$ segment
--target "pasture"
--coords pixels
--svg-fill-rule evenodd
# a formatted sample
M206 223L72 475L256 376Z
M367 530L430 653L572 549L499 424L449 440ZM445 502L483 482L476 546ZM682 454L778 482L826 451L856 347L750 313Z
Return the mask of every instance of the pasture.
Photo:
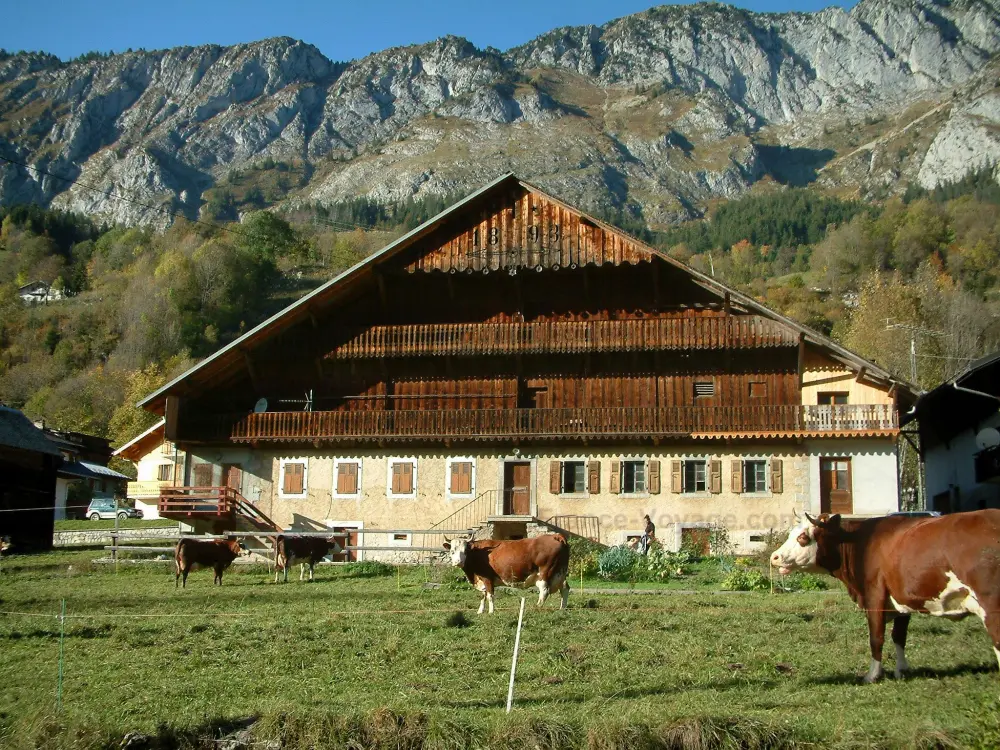
M503 713L519 602L516 596L499 592L495 617L474 615L480 597L450 569L414 569L373 577L363 568L320 568L313 584L273 585L265 567L233 566L221 588L211 586L211 571L193 572L186 591L175 590L171 565L100 566L89 563L99 552L82 551L3 559L0 569L0 611L0 621L0 747L115 748L133 731L131 747L223 747L212 740L235 733L254 747L462 748L845 747L1000 747L1000 677L985 631L978 621L951 622L914 617L907 654L916 672L907 680L860 685L869 660L865 619L842 590L777 595L751 594L580 595L577 580L566 613L553 600L545 610L526 609L513 714ZM56 706L60 632L57 616L63 598L67 607L62 708ZM441 587L424 587L427 576Z

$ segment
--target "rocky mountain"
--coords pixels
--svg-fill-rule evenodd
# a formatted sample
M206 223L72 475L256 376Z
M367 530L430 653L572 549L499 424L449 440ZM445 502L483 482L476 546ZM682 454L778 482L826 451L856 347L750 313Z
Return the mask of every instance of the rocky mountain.
M483 50L457 37L379 52L349 63L331 62L313 46L286 37L239 45L133 52L66 63L46 54L24 53L0 56L0 155L18 163L0 161L0 203L33 201L78 210L115 222L166 225L173 210L195 218L220 191L280 166L292 171L269 185L263 204L293 206L366 195L385 201L470 190L509 169L587 208L632 211L654 226L694 216L710 201L771 184L817 184L826 189L869 197L903 190L911 180L930 187L1000 158L1000 0L863 0L849 12L833 7L817 13L757 14L718 4L659 7L600 26L560 28L509 51Z

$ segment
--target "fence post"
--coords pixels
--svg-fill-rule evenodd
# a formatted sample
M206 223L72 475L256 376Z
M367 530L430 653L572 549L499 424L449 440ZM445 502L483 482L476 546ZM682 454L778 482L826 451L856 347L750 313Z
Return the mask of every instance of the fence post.
M64 671L64 637L66 609L66 601L62 598L61 607L61 613L59 617L60 623L59 657L58 668L57 691L57 700L56 704L57 712L61 712L62 708L63 677Z
M522 597L521 601L513 655L506 709L506 713L510 713L512 709L512 705L514 685L516 669L518 659L519 643L522 627L525 604L526 599Z

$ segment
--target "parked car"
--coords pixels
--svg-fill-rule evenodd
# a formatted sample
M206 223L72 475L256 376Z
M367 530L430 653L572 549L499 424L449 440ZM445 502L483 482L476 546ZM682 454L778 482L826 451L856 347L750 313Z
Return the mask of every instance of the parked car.
M124 520L130 518L141 519L143 515L142 511L131 507L120 505L116 508L115 500L107 498L95 498L90 503L86 512L86 517L93 521L104 519L113 519L117 516L119 519Z
M925 510L918 510L916 511L898 511L889 513L890 516L923 517L939 517L943 514L937 511Z

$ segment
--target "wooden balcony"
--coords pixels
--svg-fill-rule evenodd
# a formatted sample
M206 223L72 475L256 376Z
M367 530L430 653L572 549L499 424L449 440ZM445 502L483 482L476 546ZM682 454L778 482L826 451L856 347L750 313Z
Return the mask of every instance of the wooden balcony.
M260 529L279 530L274 522L232 488L225 486L208 486L204 487L169 487L161 489L158 502L158 512L160 516L190 523L196 520L210 521L228 529L235 529L239 520L244 520Z
M421 356L472 356L523 353L574 353L623 351L787 347L796 346L798 341L795 333L765 318L745 315L729 315L710 317L681 317L657 319L594 321L554 321L488 324L474 323L374 326L337 347L329 356L338 359Z
M272 412L248 414L220 421L220 428L207 439L228 439L236 442L283 441L321 442L326 441L442 440L459 439L471 440L589 438L610 438L746 436L847 435L892 434L899 428L895 411L891 405L809 406L799 405L762 405L758 406L712 407L689 406L658 408L629 407L602 408L423 410L387 410L320 412Z

